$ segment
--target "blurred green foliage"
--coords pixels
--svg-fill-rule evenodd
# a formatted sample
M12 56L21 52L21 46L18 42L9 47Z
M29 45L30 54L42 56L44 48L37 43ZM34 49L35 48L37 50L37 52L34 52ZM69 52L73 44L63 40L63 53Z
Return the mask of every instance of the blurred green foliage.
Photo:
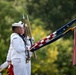
M76 17L76 1L74 0L62 0L64 1L58 0L26 0L0 0L0 64L1 64L6 61L7 51L8 53L10 35L12 33L11 28L12 23L17 22L23 19L22 18L23 12L26 16L28 14L30 18L30 21L32 30L32 34L34 37L36 42L42 39L54 31L61 27L65 24L67 23ZM36 51L38 59L36 61L32 56L32 75L76 75L76 70L74 66L72 66L72 62L73 48L73 32L67 34L63 37L57 41ZM2 73L5 75L5 72Z

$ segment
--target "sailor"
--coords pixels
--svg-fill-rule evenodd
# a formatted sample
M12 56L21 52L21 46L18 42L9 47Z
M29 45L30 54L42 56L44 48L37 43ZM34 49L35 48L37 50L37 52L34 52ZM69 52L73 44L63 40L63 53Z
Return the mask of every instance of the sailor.
M28 75L31 75L31 62L32 52L29 51L29 52L30 59L27 63L27 71ZM35 41L34 40L33 36L31 39L27 36L26 41L26 46L28 49L29 50L30 50L31 44L32 46L31 42Z
M32 42L34 42L34 38L32 38L34 37L30 38L27 33L28 32L28 28L26 23L24 27L25 31L23 35L24 35L24 38L26 42L26 47L29 53L30 54L26 53L27 58L30 58L26 61L27 63L27 75L31 75L31 62L32 52L30 50L31 45L32 47Z
M24 41L23 40L23 36L22 36L24 33L24 27L21 21L17 23L13 23L12 25L12 29L13 33L11 35L10 40L10 44L9 51L7 56L7 60L9 63L10 61L13 66L13 69L14 75L27 75L27 71L26 68L27 70L26 66L27 68L26 57L26 52L25 54L26 50L26 46Z

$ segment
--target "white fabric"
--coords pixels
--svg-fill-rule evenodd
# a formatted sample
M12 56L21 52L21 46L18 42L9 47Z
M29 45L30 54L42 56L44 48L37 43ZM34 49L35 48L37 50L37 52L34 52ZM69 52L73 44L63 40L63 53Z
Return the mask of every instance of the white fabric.
M10 45L7 57L7 60L11 60L12 64L14 68L14 69L13 72L14 70L14 75L27 75L26 64L26 56L25 52L26 48L24 42L20 36L16 33L12 33L10 39Z
M7 61L5 62L1 65L0 66L0 72L1 72L8 66L8 62Z
M7 60L9 61L12 60L12 63L14 67L14 71L15 75L31 75L31 59L27 64L25 60L26 60L25 57L26 59L25 51L25 47L24 43L22 39L18 34L14 33L11 35L11 42L7 56ZM28 37L24 40L26 40L26 46L30 51L31 43L29 39L29 37ZM32 56L32 52L30 52L30 58Z
M6 61L11 61L11 55L12 51L10 46L8 52L7 56Z
M24 42L20 36L16 33L12 33L14 34L11 34L10 41L10 46L8 52L6 61L7 60L9 61L15 58L21 58L26 57L25 52L25 47Z
M27 75L31 75L31 59L27 64L27 68L26 66L27 70ZM26 46L28 49L29 50L30 50L31 44L31 43L28 36L27 35L26 42ZM30 52L30 58L32 56L32 52Z
M12 47L10 49L12 50L11 55L11 60L15 58L25 58L26 57L25 52L25 46L24 42L20 36L18 34L14 33L11 35L11 41L10 39L11 43L10 47Z
M31 75L31 60L27 63L27 68L26 66L27 70L26 68L27 72L27 75Z
M20 27L24 27L24 26L20 20L18 23L13 23L12 26L16 26L15 27L17 26Z
M12 62L14 69L13 67L14 75L28 75L27 72L27 65L25 59L17 58L15 59L13 59Z
M26 46L29 51L31 46L31 43L28 36L27 37L25 40L26 40ZM32 56L32 52L30 51L29 54L30 52L30 58ZM32 39L32 41L33 41L33 40Z

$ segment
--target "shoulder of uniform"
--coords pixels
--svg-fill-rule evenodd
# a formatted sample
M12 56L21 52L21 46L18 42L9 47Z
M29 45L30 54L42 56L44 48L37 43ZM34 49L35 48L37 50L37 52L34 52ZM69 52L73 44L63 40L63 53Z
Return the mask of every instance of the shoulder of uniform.
M27 38L28 39L30 39L28 35Z
M18 34L14 33L11 34L11 39L17 39L19 37Z
M27 36L27 40L31 40L30 39L33 41L34 41L34 37L30 38L31 37Z

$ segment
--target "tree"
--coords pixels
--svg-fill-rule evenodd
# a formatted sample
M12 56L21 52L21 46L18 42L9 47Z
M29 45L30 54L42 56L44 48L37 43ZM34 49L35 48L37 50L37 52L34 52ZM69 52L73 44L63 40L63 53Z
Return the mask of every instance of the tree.
M14 4L13 2L3 1L4 0L0 1L0 11L1 9L0 16L0 50L1 48L0 52L1 58L0 56L1 60L0 64L5 61L5 60L7 53L9 45L9 40L10 42L9 38L10 40L10 34L12 33L11 28L11 24L15 22L19 22L17 21L22 20L22 16L23 12L22 14L23 10L25 12L23 8L17 3L18 4ZM2 54L4 55L1 55Z
M33 20L35 18L40 18L45 24L45 29L48 29L54 31L58 29L60 27L68 22L76 17L76 9L75 11L76 5L75 0L69 0L71 1L66 0L60 1L62 0L55 0L57 1L51 0L42 0L44 1L40 0L28 0L29 5L28 3L27 6L28 14L29 12L30 16L33 16Z
M36 42L47 36L49 34L61 27L61 26L65 24L76 17L76 12L75 7L76 9L76 4L75 0L69 0L71 1L63 0L65 1L57 0L58 1L50 0L18 0L20 1L16 0L4 0L0 1L0 11L1 9L0 16L0 50L0 64L4 62L6 58L7 53L9 45L10 37L9 37L11 33L11 24L15 22L17 22L22 19L22 14L24 13L26 16L27 12L30 18L32 30L33 35L35 39L35 43ZM42 48L37 51L38 59L36 60L35 61L32 57L32 75L76 75L75 73L75 69L72 65L72 56L73 46L73 42L72 33L68 33L71 34L69 37L67 33L67 35L64 35L68 38L66 39L63 38L53 43L52 44Z

